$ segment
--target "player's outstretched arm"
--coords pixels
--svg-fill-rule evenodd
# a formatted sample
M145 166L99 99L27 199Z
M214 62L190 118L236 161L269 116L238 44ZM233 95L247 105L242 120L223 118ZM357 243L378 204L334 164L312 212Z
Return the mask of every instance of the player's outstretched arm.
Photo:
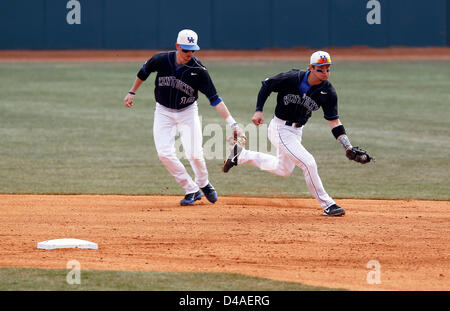
M328 121L329 123L330 128L335 138L339 141L346 151L352 148L352 146L349 139L346 134L345 129L339 119L335 119L337 120L332 120Z
M238 143L242 145L245 145L246 141L246 137L244 132L239 126L232 116L227 107L223 101L221 101L218 105L214 106L220 115L224 118L228 125L232 128L233 132L233 137L232 139L233 143Z
M362 149L357 146L355 147L352 146L348 137L346 134L345 129L339 119L329 121L329 125L334 136L341 144L345 150L347 158L355 161L362 164L365 164L375 159L369 155L366 151Z
M221 116L226 120L227 120L227 118L231 116L231 114L228 109L224 102L222 100L220 103L215 106L214 107Z
M137 77L136 78L131 89L130 89L128 93L124 99L124 103L126 107L131 108L133 105L135 95L137 91L143 82L143 80L142 80Z

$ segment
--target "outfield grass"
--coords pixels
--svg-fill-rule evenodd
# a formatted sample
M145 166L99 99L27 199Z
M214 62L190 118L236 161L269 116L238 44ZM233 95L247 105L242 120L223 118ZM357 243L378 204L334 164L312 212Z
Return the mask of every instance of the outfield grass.
M130 87L141 63L0 63L0 186L0 193L72 193L139 194L172 194L183 195L183 191L158 160L153 142L152 127L154 106L153 85L153 74L137 93L135 109L124 108L123 98ZM341 146L334 139L319 109L304 129L303 144L315 156L325 188L333 198L368 198L449 200L450 139L448 134L450 126L450 61L408 62L342 62L335 65L330 79L338 91L340 116L353 144L363 147L376 157L376 162L364 166L347 160ZM233 62L205 61L218 90L238 122L247 126L254 111L260 81L271 75L294 68L305 68L306 63L281 61L265 62ZM310 197L301 171L298 167L289 178L275 176L250 166L236 167L227 175L221 172L222 159L207 160L211 181L221 195L295 196ZM199 104L204 126L215 122L225 128L225 123L201 94ZM265 119L269 122L276 104L273 94L265 106Z
M181 273L130 271L105 271L81 270L79 276L79 285L75 282L77 278L70 273L69 278L71 285L67 281L67 276L70 270L43 269L0 268L0 291L30 291L45 291L49 290L56 291L154 291L310 291L333 290L328 288L308 286L291 282L281 282L262 278L250 277L237 274L207 273Z

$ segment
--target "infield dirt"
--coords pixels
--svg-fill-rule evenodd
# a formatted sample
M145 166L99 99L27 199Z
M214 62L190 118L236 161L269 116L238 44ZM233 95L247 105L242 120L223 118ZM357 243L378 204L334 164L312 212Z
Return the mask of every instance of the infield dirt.
M66 269L67 262L74 259L80 262L82 269L236 273L310 285L357 290L450 290L450 203L441 201L336 200L348 211L344 217L325 217L315 199L283 198L221 197L214 205L203 199L191 207L179 207L180 197L168 196L71 195L0 195L0 234L2 241L0 252L0 267L26 267ZM62 249L49 251L36 249L37 242L58 238L77 238L98 243L99 250ZM374 275L376 267L367 264L375 260L379 265L380 284L367 283L367 275Z

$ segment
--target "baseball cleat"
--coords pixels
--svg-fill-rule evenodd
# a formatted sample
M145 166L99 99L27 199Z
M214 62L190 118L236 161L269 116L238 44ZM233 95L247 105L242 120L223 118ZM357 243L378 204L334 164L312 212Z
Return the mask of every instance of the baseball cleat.
M239 144L235 144L232 151L225 162L224 163L222 170L225 174L226 173L234 166L237 166L238 158L243 149Z
M206 197L209 202L214 203L217 201L218 196L216 191L213 186L209 183L205 186L206 187L200 188Z
M180 205L183 206L192 206L193 204L196 200L200 200L203 195L201 191L200 190L194 193L190 193L185 195L185 198L180 201Z
M324 210L324 215L327 216L341 216L345 215L345 210L337 205L335 204L334 204L329 207L325 209Z

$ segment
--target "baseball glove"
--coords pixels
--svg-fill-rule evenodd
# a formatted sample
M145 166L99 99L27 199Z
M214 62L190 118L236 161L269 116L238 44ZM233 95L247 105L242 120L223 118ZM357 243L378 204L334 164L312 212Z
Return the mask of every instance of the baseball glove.
M369 155L366 151L357 146L351 148L346 151L346 155L349 160L353 160L359 163L364 164L371 162L372 160L375 161L375 159Z

